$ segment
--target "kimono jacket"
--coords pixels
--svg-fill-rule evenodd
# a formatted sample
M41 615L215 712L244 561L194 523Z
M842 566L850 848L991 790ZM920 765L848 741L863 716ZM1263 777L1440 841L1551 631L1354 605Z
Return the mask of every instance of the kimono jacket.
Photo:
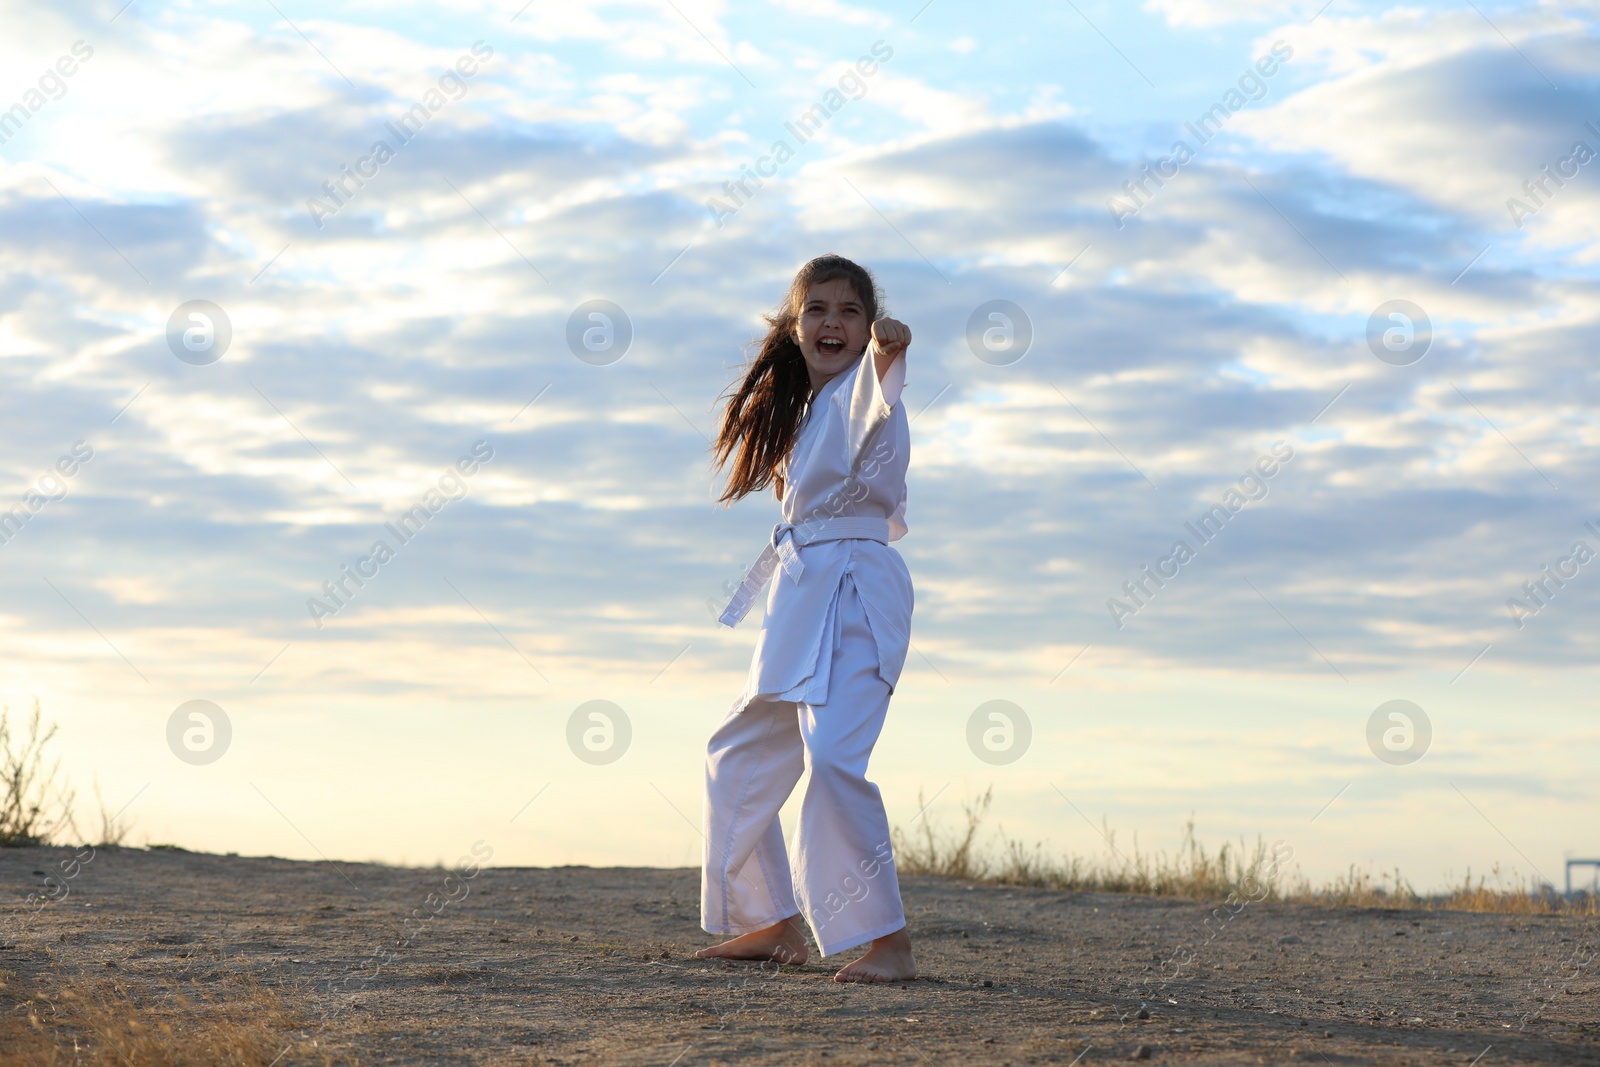
M813 398L788 456L779 468L785 486L781 521L719 620L729 626L738 625L770 578L765 617L745 687L731 710L738 712L757 699L795 700L819 706L827 701L830 667L838 632L837 614L843 582L852 582L865 611L876 648L879 675L893 692L908 652L913 593L909 572L899 553L888 544L906 534L906 476L909 459L909 425L900 397L905 375L905 358L896 358L880 384L874 361L877 349L873 341L854 367L834 375Z

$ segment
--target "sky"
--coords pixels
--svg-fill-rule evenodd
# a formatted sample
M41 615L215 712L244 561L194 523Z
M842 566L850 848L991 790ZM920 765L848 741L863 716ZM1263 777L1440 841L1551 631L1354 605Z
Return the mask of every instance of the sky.
M16 725L38 700L93 836L95 785L138 843L300 857L432 864L487 841L500 864L697 865L703 744L742 685L759 618L730 631L714 618L778 517L770 495L719 506L708 451L719 401L799 265L827 251L867 264L913 336L904 401L913 420L907 537L897 543L917 586L912 651L871 766L894 824L952 829L965 804L993 789L989 829L1064 854L1172 850L1189 818L1203 842L1281 840L1313 881L1357 867L1431 889L1478 877L1562 883L1565 859L1600 856L1596 663L1600 581L1595 412L1600 218L1600 3L1267 3L1263 0L857 5L827 0L412 4L114 1L0 13L0 568L0 695Z

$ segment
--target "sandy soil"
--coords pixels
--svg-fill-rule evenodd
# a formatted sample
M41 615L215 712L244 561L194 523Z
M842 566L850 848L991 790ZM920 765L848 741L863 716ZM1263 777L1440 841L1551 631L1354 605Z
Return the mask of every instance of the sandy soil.
M1250 904L1235 914L1180 900L998 888L932 879L906 878L903 892L923 977L887 988L839 985L830 976L850 955L785 970L691 959L693 949L717 940L697 929L698 872L690 869L485 868L469 878L450 872L138 850L102 850L73 869L70 849L0 850L0 968L19 977L114 974L129 990L207 989L240 972L291 990L307 1025L284 1036L281 1064L312 1062L468 1064L1066 1064L1136 1057L1171 1064L1600 1064L1599 925L1595 920ZM40 906L26 897L47 891L66 898Z

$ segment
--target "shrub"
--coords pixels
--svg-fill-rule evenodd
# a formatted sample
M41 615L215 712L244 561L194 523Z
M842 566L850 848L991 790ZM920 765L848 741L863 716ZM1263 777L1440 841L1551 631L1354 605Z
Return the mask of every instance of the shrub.
M12 732L9 707L0 708L0 847L19 847L51 843L64 830L75 828L72 814L76 796L61 777L59 759L47 764L44 751L57 732L55 724L43 729L39 701L35 699L25 738L18 743Z

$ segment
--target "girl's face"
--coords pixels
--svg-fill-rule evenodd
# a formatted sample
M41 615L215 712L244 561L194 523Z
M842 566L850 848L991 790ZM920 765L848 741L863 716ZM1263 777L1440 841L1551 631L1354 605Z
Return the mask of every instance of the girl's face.
M871 326L864 306L850 282L843 277L810 285L796 324L796 339L805 361L814 390L859 360L869 340Z

